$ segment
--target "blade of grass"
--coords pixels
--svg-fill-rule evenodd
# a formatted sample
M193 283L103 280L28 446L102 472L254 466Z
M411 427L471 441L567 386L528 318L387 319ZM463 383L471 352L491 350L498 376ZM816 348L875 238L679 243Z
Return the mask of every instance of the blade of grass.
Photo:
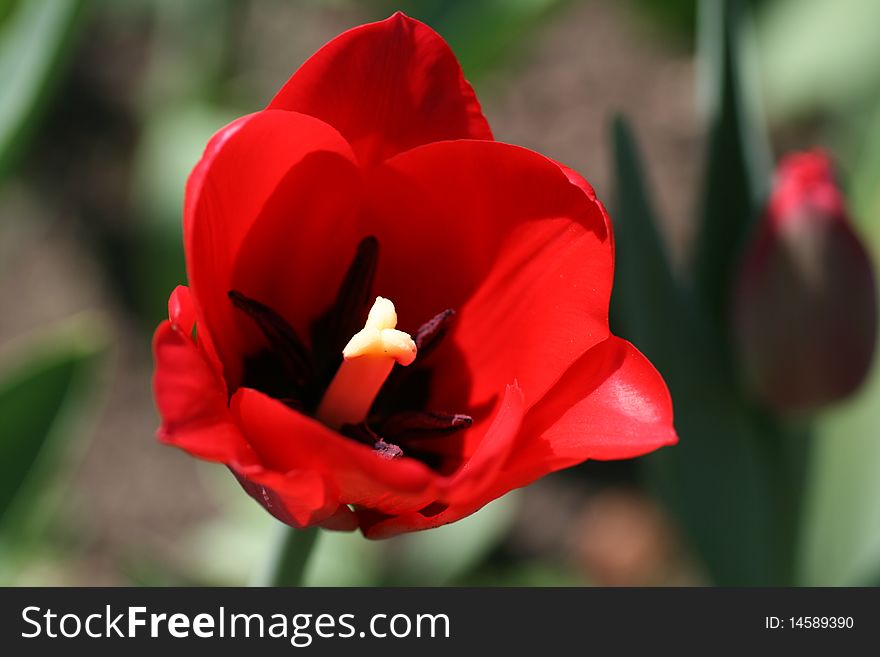
M71 46L85 0L29 0L15 3L0 26L0 180L8 172L23 148L45 106L47 98L59 72L65 63L65 55Z

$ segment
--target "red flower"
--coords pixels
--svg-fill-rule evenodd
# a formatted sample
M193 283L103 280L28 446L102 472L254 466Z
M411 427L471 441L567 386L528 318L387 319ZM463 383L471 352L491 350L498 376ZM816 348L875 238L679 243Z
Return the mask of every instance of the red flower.
M852 228L829 156L820 151L791 154L779 164L774 190L755 237L748 246L739 275L734 307L735 335L746 378L755 395L779 411L807 411L849 396L865 378L872 360L877 330L876 288L871 260Z
M494 141L476 98L446 43L427 26L398 13L387 20L354 28L327 44L294 74L265 110L236 120L212 138L187 185L184 225L189 287L177 287L155 336L155 395L163 421L158 438L198 457L226 464L250 494L285 524L361 530L371 538L457 521L512 489L587 459L629 458L675 442L670 399L664 382L647 360L628 343L609 334L607 314L614 267L610 220L588 183L576 173L533 151ZM414 338L395 329L394 306L380 300L364 327L374 292L394 301L401 324Z

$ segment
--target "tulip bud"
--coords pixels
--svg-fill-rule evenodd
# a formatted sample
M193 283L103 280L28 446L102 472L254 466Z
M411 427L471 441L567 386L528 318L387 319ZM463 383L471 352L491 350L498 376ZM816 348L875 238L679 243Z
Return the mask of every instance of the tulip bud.
M776 410L794 412L812 410L847 396L859 386L868 371L875 345L877 313L874 273L868 254L851 226L829 157L819 150L787 156L778 167L773 192L755 236L745 249L734 297L734 336L746 380L754 394Z

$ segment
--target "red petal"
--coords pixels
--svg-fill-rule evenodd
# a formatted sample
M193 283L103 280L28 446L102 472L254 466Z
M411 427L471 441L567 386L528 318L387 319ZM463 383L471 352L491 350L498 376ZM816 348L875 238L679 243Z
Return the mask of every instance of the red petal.
M499 409L485 434L469 459L455 474L451 479L445 499L469 503L480 497L481 493L492 486L505 460L509 457L522 423L525 411L523 393L515 383L507 387ZM483 499L480 506L488 501Z
M355 513L347 505L340 505L334 514L321 522L320 526L325 529L335 531L352 531L358 528L359 522Z
M671 399L664 381L648 360L629 343L613 336L580 358L550 392L529 411L511 458L504 468L510 486L522 486L549 472L568 467L589 459L603 460L629 458L645 454L662 446L676 443Z
M331 41L308 60L290 79L271 102L268 108L291 110L317 117L338 129L353 146L362 164L372 164L414 147L441 140L471 138L492 140L492 135L472 88L464 78L455 56L440 36L429 27L398 12L387 20L353 28Z
M391 517L368 509L358 513L364 533L368 538L383 538L403 532L425 529L450 523L473 513L486 504L509 490L499 478L502 466L510 456L524 415L523 397L519 387L512 385L507 387L503 400L485 435L468 461L452 476L443 481L442 491L437 503L425 508Z
M188 287L179 284L172 292L169 298L168 305L168 315L172 325L186 335L191 335L196 322L196 311Z
M421 463L412 459L385 460L369 447L337 434L315 420L286 407L282 403L254 390L242 388L233 396L231 407L250 443L267 466L279 472L294 470L317 472L343 503L367 506L392 515L421 508L435 499L437 476Z
M161 441L179 447L197 457L227 464L247 492L279 520L296 528L319 523L331 529L351 530L357 527L357 520L353 513L338 500L319 473L295 471L282 474L264 468L236 425L227 407L225 386L208 364L203 354L183 329L187 325L189 300L186 288L178 288L169 303L172 309L172 317L183 325L177 327L168 320L158 327L154 340L156 370L154 380L155 396L163 422L158 436Z
M168 302L169 318L173 327L187 336L193 336L194 342L198 345L206 359L218 376L222 376L223 370L206 326L202 325L196 329L198 310L190 290L187 286L179 285L173 290Z
M608 336L607 315L613 271L611 239L601 207L566 177L557 164L532 151L496 142L461 141L430 144L391 159L373 182L375 232L387 256L380 264L376 290L395 301L403 328L414 327L448 306L460 312L451 338L462 351L472 378L469 402L472 407L492 401L516 378L529 406L539 399L580 355ZM435 380L442 387L432 402L440 409L462 400L460 365L438 353Z
M262 469L246 473L232 469L233 473L245 491L277 519L295 528L302 528L317 524L330 529L351 531L357 527L357 520L352 511L339 503L335 496L318 473L305 471L294 471L283 474Z
M611 239L612 245L612 262L614 254L613 242L614 238L611 219L604 205L598 198L594 189L586 179L576 171L564 165L557 162L557 166L561 169L571 183L575 185L581 189L590 201L596 204L602 216L607 231Z
M161 441L174 445L200 458L231 464L253 465L256 461L256 457L233 422L226 404L226 389L190 337L166 320L157 327L153 342L154 358L156 366L153 383L155 400L163 421L158 436Z
M474 454L471 463L450 481L449 492L453 502L436 514L412 513L391 517L361 512L362 529L368 538L382 538L403 532L430 528L453 522L476 511L489 502L550 472L576 464L588 459L616 459L637 456L678 441L672 425L671 399L663 380L650 363L628 342L613 336L591 350L569 369L553 389L527 413L515 441L507 441L508 433L491 429ZM477 468L488 466L476 479L467 468ZM509 411L503 424L514 426L509 420L516 415ZM475 488L468 487L468 480L480 482ZM509 394L505 406L512 409Z
M350 213L357 200L357 172L349 146L334 129L316 119L292 112L267 111L241 118L214 136L188 182L185 209L185 234L188 274L203 322L210 329L228 381L237 382L240 355L255 338L251 325L234 314L226 293L236 285L248 286L243 292L260 301L271 304L275 295L284 297L288 306L296 304L303 314L313 313L317 297L326 305L326 292L312 275L322 270L314 264L325 257L328 239ZM234 280L233 267L246 239L250 242L245 270L252 269L244 280ZM269 234L273 248L264 252ZM294 276L300 271L309 271L309 277ZM256 237L246 237L255 229Z

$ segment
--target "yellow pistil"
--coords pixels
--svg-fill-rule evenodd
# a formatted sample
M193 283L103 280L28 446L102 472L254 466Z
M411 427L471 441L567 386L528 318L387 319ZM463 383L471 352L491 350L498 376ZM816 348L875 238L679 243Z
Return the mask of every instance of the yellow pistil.
M370 408L396 362L404 366L411 364L416 356L417 348L409 334L396 330L397 316L393 302L378 296L368 315L364 328L352 337L343 350L343 362L324 395L316 412L316 417L327 426L337 430L346 424L358 424L366 419Z

